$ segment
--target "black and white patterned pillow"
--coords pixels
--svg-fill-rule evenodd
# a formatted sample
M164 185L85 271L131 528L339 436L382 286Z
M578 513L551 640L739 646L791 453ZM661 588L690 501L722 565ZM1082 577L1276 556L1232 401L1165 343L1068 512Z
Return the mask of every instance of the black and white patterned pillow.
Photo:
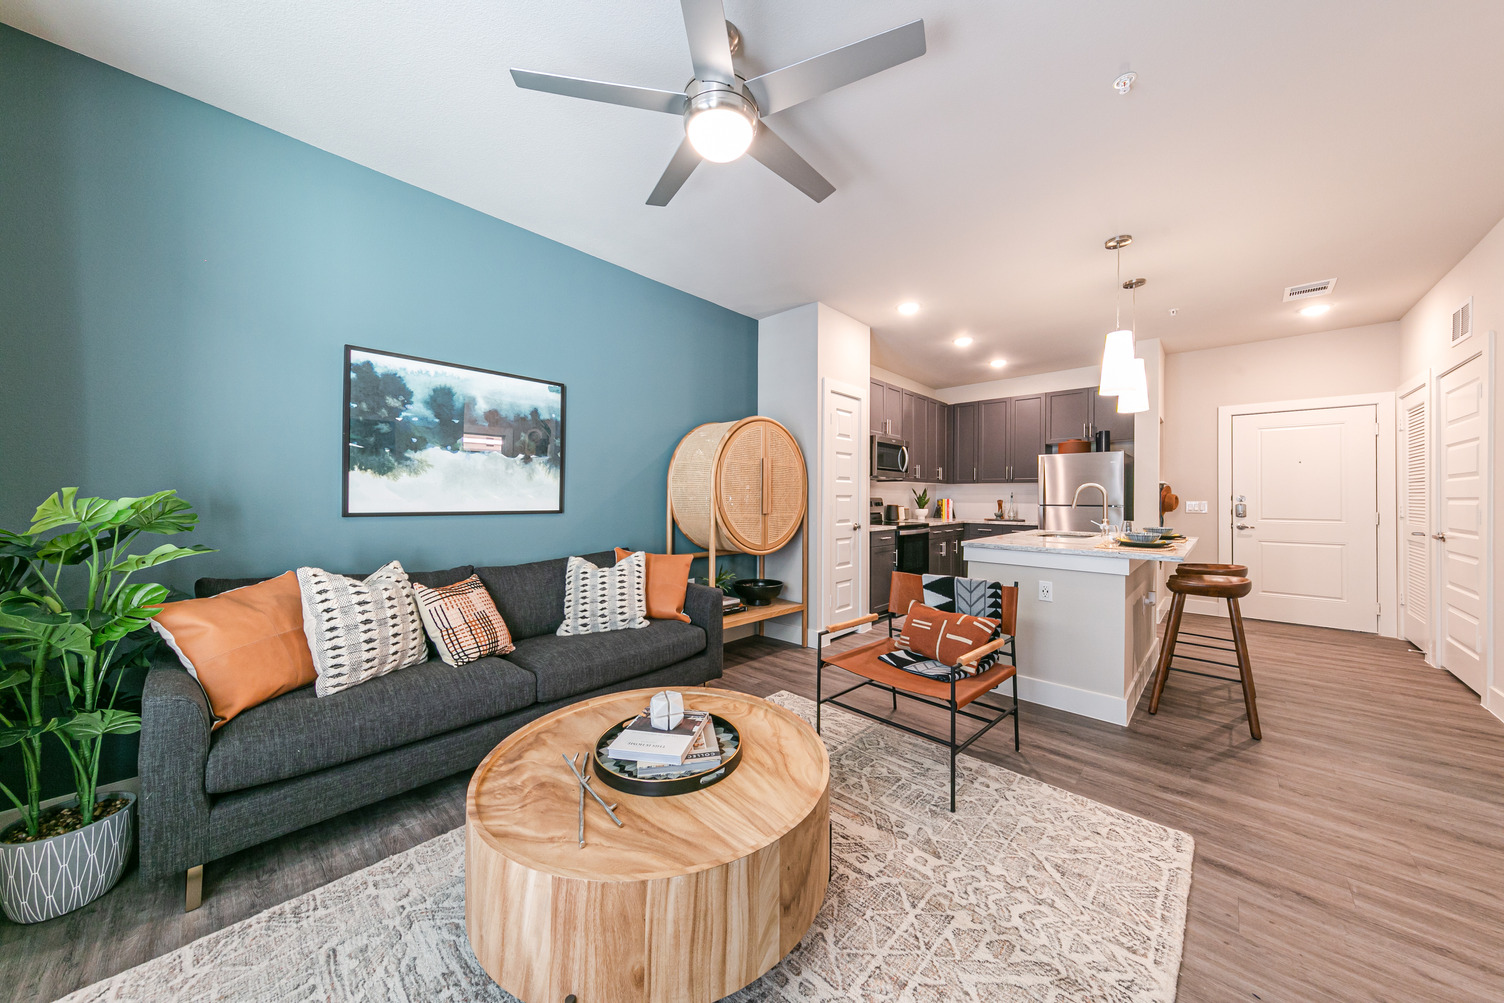
M296 569L303 606L304 629L317 673L316 695L322 697L425 660L428 645L409 579L399 562L392 561L362 581L307 566Z
M570 557L567 565L564 618L556 633L565 636L647 627L645 590L646 572L646 555L642 552L636 552L607 568L600 568L580 557Z
M988 580L926 574L922 576L923 603L938 611L960 613L997 620L1001 618L1002 584Z

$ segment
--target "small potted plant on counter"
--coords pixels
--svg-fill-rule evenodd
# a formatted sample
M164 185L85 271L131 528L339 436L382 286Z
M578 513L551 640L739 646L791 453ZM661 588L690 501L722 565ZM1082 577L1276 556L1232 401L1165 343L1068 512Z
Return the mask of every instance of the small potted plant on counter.
M911 492L914 500L918 516L922 518L928 517L930 500L927 489Z
M141 665L156 639L149 629L150 617L170 593L163 585L130 582L137 572L209 550L165 544L142 554L129 553L130 544L140 535L191 532L198 518L174 491L123 499L79 498L75 487L54 494L39 506L26 534L0 534L0 653L0 749L18 749L26 779L25 799L7 788L3 790L22 818L0 833L0 907L15 922L34 924L80 907L108 891L120 878L134 845L134 794L98 791L100 756L106 735L139 732L140 715L119 705L121 681L131 668ZM70 802L43 810L39 798L40 759L48 736L62 748L73 773L75 796Z

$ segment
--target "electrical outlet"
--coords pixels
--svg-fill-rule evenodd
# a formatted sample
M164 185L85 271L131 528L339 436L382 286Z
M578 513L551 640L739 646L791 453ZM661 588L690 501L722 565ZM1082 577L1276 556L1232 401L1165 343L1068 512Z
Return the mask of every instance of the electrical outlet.
M1038 584L1038 600L1044 602L1053 602L1052 591L1052 582L1040 580Z
M1208 501L1188 501L1186 504L1186 512L1189 514L1206 514L1208 511Z

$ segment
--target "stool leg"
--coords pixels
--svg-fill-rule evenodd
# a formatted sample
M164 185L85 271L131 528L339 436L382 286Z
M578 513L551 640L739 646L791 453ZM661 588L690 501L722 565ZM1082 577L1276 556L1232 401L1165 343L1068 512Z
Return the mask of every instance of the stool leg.
M1150 714L1156 714L1167 679L1181 622L1185 599L1183 594L1176 593L1173 597L1172 604L1162 643L1149 710Z
M1251 671L1251 664L1246 641L1246 634L1237 599L1227 599L1232 628L1249 726L1252 738L1261 741L1261 731L1256 706L1256 696Z

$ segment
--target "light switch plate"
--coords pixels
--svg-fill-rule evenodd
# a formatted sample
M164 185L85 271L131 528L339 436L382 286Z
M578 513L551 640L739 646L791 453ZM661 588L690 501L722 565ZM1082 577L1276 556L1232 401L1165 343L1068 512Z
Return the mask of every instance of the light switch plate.
M1038 584L1038 600L1044 602L1052 602L1052 582L1040 580Z
M1189 514L1206 514L1208 511L1208 501L1188 501L1186 504L1186 512Z

